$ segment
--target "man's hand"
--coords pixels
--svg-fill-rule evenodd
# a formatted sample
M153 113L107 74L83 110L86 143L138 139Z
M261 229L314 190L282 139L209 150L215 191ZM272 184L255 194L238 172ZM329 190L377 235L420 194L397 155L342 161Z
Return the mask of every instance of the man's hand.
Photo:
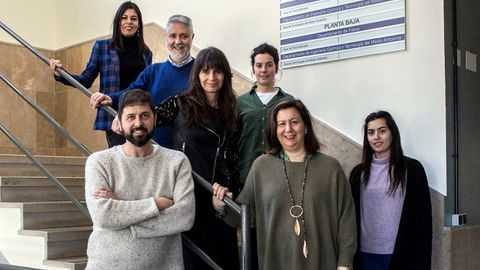
M102 105L106 105L111 106L112 104L112 99L107 95L100 92L93 93L90 99L90 104L94 110L96 108L101 104Z
M112 199L116 200L117 199L113 192L107 187L101 187L99 190L93 193L93 197L96 199L102 199L100 198L107 199Z
M174 201L171 199L164 197L154 197L156 205L159 211L161 211L170 207L174 205Z
M124 134L123 133L123 130L117 115L112 122L111 129L114 132L120 135Z

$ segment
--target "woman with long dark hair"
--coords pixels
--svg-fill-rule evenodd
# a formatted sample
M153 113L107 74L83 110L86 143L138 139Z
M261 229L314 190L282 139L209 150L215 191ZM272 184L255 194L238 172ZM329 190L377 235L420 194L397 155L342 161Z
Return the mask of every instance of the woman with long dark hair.
M187 92L176 95L168 99L156 108L157 118L157 126L168 125L173 126L173 149L184 152L190 160L193 171L212 183L218 183L227 186L237 194L238 169L236 167L238 162L235 136L236 118L235 112L236 102L236 95L232 88L232 73L228 62L223 52L216 48L209 47L200 51L196 58L190 77L190 85ZM237 243L236 230L230 227L217 217L211 202L211 194L199 185L195 184L196 211L194 227L184 234L191 240L222 268L235 270L239 269L238 247ZM188 248L184 248L185 269L212 269L201 260L192 252Z
M432 218L430 196L427 178L422 164L417 160L404 156L402 148L399 130L392 116L387 111L379 111L369 114L365 120L364 127L363 154L362 163L356 166L349 177L356 209L358 238L359 243L354 265L356 270L429 270L431 266Z
M100 82L99 91L106 94L112 94L128 87L144 69L148 65L152 64L152 53L144 41L142 15L138 6L134 3L128 1L119 6L113 21L113 33L111 38L103 40L96 41L92 49L90 58L84 71L79 75L69 74L86 88L90 88L97 77L100 73ZM122 144L126 141L122 135L117 134L111 130L111 125L114 118L100 106L97 109L97 114L94 125L94 130L105 130L107 142L109 147ZM63 66L60 60L50 59L50 67L54 70ZM56 74L55 79L63 84L70 85L64 78L60 77Z

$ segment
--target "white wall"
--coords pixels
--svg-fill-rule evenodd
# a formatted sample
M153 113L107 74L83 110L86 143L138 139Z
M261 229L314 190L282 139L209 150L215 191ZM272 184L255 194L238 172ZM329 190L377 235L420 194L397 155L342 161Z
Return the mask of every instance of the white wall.
M446 140L443 20L443 2L433 0L406 0L407 51L377 55L284 70L280 84L284 89L305 101L315 116L356 141L362 143L361 123L368 113L380 109L389 110L396 119L400 129L406 154L418 159L425 165L431 187L446 195ZM196 1L176 0L137 0L143 14L145 23L154 22L163 26L169 16L178 13L190 16L194 23L195 36L194 43L199 49L213 44L225 52L234 68L248 76L250 72L249 57L252 48L262 42L266 41L278 47L279 43L279 0L245 0L241 1L209 0ZM124 0L56 0L58 26L54 34L56 42L52 45L45 40L39 39L37 43L55 49L61 48L111 33L111 23L117 7ZM35 1L29 1L29 6L14 12L15 22L23 14L37 13L30 21L42 22L43 15L29 9ZM0 0L6 2L16 3L14 9L27 1ZM32 33L25 33L26 39L38 40L29 37ZM42 0L50 5L53 0ZM37 9L41 5L37 4L32 7ZM4 12L0 11L3 20Z
M35 1L29 0L0 0L0 21L2 22L32 45L39 48L54 49L57 43L56 26L55 26L57 19L56 0L50 0ZM0 29L0 41L18 44L14 39L9 36L6 32Z
M441 1L428 0L418 1L406 1L407 47L406 51L364 57L285 70L283 76L282 85L306 102L314 115L358 142L362 142L362 121L370 112L382 109L390 111L396 120L401 133L404 150L406 154L420 160L426 169L430 185L439 192L446 194L446 129L444 49L443 22L443 6Z

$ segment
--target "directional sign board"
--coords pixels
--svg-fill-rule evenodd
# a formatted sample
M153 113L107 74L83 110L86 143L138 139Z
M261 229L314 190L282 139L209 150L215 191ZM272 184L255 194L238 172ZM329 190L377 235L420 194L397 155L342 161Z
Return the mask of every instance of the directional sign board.
M405 50L405 0L366 0L362 1L354 0L280 0L280 58L282 67L287 68L374 54L396 51Z

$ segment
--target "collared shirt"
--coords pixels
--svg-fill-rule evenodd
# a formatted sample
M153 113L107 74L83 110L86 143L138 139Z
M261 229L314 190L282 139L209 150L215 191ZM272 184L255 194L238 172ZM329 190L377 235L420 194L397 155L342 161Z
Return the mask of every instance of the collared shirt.
M276 104L280 101L286 99L293 99L293 96L286 93L280 88L278 88L278 92L265 106L261 101L256 93L257 86L255 84L250 91L240 96L237 103L237 111L239 123L239 127L241 132L239 143L239 155L240 183L243 185L254 160L260 155L265 153L268 148L266 142L265 129L271 112Z
M168 56L168 60L173 66L177 67L181 67L185 65L186 65L192 61L193 61L194 58L190 55L184 59L184 60L179 63L176 63L172 60L170 55Z

